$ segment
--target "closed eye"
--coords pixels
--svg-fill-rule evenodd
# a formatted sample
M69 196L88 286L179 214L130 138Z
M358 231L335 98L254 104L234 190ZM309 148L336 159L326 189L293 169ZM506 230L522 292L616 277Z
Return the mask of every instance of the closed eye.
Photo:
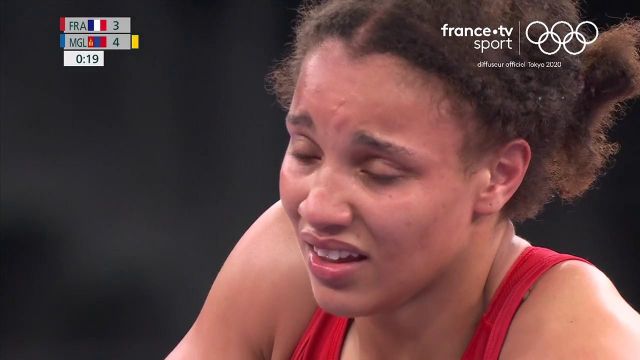
M298 161L304 164L310 164L320 159L318 156L307 154L295 152L291 152L290 155L292 156Z
M361 170L362 173L370 180L374 182L379 185L390 185L401 179L403 177L400 175L396 175L380 174L376 173L366 170Z

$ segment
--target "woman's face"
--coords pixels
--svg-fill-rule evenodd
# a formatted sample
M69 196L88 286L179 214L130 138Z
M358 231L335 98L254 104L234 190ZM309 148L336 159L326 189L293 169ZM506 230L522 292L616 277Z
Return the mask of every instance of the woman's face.
M428 292L435 279L450 269L457 256L463 253L471 233L474 201L477 191L473 175L465 175L459 154L463 141L463 131L447 109L451 108L438 81L409 68L399 59L389 55L376 54L353 60L341 42L331 39L308 54L302 66L286 125L291 138L280 172L280 194L283 205L298 234L299 244L306 262L315 298L324 309L339 315L360 316L396 308Z

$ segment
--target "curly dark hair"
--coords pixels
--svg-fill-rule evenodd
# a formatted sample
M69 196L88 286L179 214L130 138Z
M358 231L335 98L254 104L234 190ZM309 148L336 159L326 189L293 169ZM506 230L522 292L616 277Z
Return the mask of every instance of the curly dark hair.
M468 104L473 114L473 132L466 131L468 143L462 151L462 158L466 162L512 139L523 138L531 145L533 157L524 181L502 211L504 215L517 222L534 216L556 195L568 201L582 195L602 172L617 149L617 145L608 141L606 136L623 101L640 94L640 63L638 49L640 42L640 21L628 20L604 32L578 56L562 51L550 56L542 53L537 45L521 40L519 52L514 49L490 49L482 53L473 47L473 38L443 36L442 27L444 23L459 27L497 27L501 25L515 27L538 20L548 25L561 20L575 25L580 22L580 8L573 0L331 0L306 2L301 8L290 53L267 78L271 89L286 110L290 105L301 64L306 54L328 38L337 38L347 44L354 57L375 53L386 53L400 57L416 68L440 78L445 84L448 92ZM543 69L527 67L509 69L480 67L478 61L505 62L561 62L561 67ZM570 31L564 26L558 26L556 31L562 39ZM542 30L532 26L532 36L540 36ZM579 29L586 39L595 35L584 33L586 26Z

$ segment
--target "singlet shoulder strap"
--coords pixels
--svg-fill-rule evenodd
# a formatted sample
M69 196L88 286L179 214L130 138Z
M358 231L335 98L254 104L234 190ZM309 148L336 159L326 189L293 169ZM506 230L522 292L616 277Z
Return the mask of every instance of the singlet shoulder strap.
M534 247L526 248L512 266L495 293L492 300L463 356L462 360L493 360L498 358L506 337L510 324L524 297L538 279L542 275L551 268L561 262L569 260L577 260L589 262L581 258L570 255L560 254L546 248Z
M344 317L339 317L328 313L318 307L314 313L309 324L295 349L291 358L293 360L313 360L317 359L330 360L339 360L340 355L347 329L351 320Z

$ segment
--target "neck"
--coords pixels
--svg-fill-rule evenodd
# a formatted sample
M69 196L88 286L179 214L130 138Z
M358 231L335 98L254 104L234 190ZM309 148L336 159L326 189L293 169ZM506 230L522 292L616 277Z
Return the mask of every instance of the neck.
M469 246L457 256L451 264L438 277L438 281L424 289L421 293L391 312L364 317L356 318L349 332L345 348L350 348L359 353L358 358L374 359L407 358L449 359L461 357L475 330L476 326L505 274L520 253L528 244L514 235L513 225L507 220L494 219L470 234Z

